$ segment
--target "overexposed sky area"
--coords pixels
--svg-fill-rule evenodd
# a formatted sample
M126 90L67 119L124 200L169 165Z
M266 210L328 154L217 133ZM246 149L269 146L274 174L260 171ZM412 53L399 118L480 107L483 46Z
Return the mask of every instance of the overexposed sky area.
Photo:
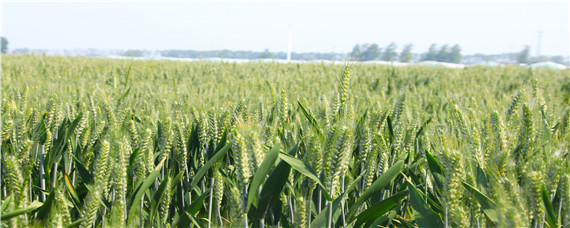
M569 55L570 44L570 5L568 1L507 1L503 2L491 1L403 1L325 2L277 1L259 2L140 2L132 1L117 3L106 1L73 2L69 1L50 3L43 1L30 2L2 1L2 35L8 38L10 49L20 48L43 49L140 49L157 50L172 49L217 50L221 49L262 51L267 48L271 51L287 51L289 28L292 28L292 51L297 52L350 52L356 43L377 43L382 47L396 41L399 51L405 43L414 44L413 53L426 52L430 44L459 44L463 50L462 54L519 52L526 45L531 45L531 55L536 55L539 31L543 31L540 52L544 55Z

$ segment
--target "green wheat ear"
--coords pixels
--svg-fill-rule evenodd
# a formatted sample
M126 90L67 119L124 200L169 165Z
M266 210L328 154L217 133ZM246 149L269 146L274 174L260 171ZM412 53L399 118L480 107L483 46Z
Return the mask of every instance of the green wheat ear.
M362 189L365 189L369 187L372 183L374 179L375 172L378 165L377 163L379 155L378 154L379 149L375 149L370 151L370 155L368 159L366 161L365 171L366 175L365 175L363 183L364 183ZM377 144L372 144L372 148L377 148ZM384 159L387 160L387 159L388 158Z
M154 149L152 145L152 134L153 134L152 130L148 129L146 129L143 143L141 148L141 152L139 154L139 159L140 164L139 166L143 169L143 173L141 173L141 177L148 174L149 173L153 170L155 166L154 162L155 160L154 153Z
M533 134L534 130L533 129L532 114L530 110L526 104L524 104L522 108L522 115L519 136L519 145L521 146L521 150L520 154L523 158L528 159L526 156L532 150L533 138Z
M566 174L562 176L561 185L561 192L563 192L561 201L563 205L565 211L570 211L570 171L568 167L569 167L568 161L566 161ZM561 220L564 222L562 223L567 225L570 224L570 213L565 213L567 214L560 215L562 216Z
M209 125L208 131L208 135L210 136L213 141L214 145L218 143L219 143L219 141L221 136L220 135L218 123L218 118L216 112L212 111L211 110L208 114L208 127Z
M296 208L295 213L295 218L294 223L295 221L295 227L306 227L307 221L307 214L306 209L307 211L305 200L302 196L298 195L295 200L295 204Z
M129 124L127 129L129 134L131 146L133 148L137 148L139 144L139 136L138 131L135 124L135 121L131 119L128 124Z
M372 149L371 145L372 141L370 129L366 126L363 126L359 134L358 155L358 160L361 161L367 161L370 155ZM363 170L364 168L360 166L363 164L357 163L356 165L356 169L360 169Z
M81 224L82 227L91 227L95 224L100 205L99 202L102 198L105 193L109 179L109 171L108 167L109 165L110 145L108 141L103 141L98 161L96 164L96 171L94 179L94 185L92 186L92 190L88 195L82 211L83 218L85 219Z
M392 113L392 118L394 121L394 123L400 123L401 116L403 113L406 106L406 104L407 94L405 90L398 98L396 103L394 106Z
M289 107L287 95L284 90L283 92L282 90L279 104L279 114L280 120L282 124L288 121L288 115Z
M338 91L339 96L340 100L339 107L339 111L340 115L344 115L346 111L347 107L346 107L349 97L349 89L350 71L350 67L346 66L342 75L341 75L339 88Z
M89 143L89 147L93 146L95 143L99 138L103 132L104 128L105 130L106 122L104 121L100 121L100 122L96 124L95 131L92 132L91 139Z
M338 136L336 126L332 126L328 131L326 135L326 139L324 143L324 145L322 157L323 165L323 174L330 176L331 161L332 161L334 150L334 146L337 140ZM326 185L329 182L325 182Z
M128 156L130 155L132 148L131 150L129 139L125 136L119 144L118 150L115 150L114 154L117 165L116 171L114 176L115 180L114 182L116 191L115 190L116 198L116 206L115 215L118 221L118 226L124 226L127 218L127 192L128 188L127 183L127 174L130 172L127 170L128 164Z
M323 150L321 145L317 136L313 135L311 135L311 136L307 138L306 149L304 159L314 170L317 175L320 175L323 169ZM310 182L309 192L310 192L316 187L317 183L313 180L309 180Z
M330 166L331 189L333 189L331 194L335 193L339 190L340 178L346 170L348 163L351 144L351 133L346 126L341 129L339 138L336 144Z
M26 110L28 103L29 92L29 88L27 86L24 90L23 94L20 101L20 112L24 112L22 111Z
M496 111L497 110L493 111L491 115L491 119L493 131L494 138L495 148L498 151L502 150L507 147L506 146L506 138L505 133L504 131L505 127L499 116L498 112Z
M66 196L62 186L59 186L55 188L55 197L56 203L54 207L55 209L52 213L55 218L56 218L54 222L53 220L51 225L59 227L63 224L67 224L71 223L71 213L69 208L73 206L66 198Z
M169 225L168 218L168 213L170 209L170 205L172 200L172 190L173 186L172 185L172 178L168 178L166 185L166 187L163 200L160 206L160 212L161 222L166 225Z
M252 173L255 173L258 167L262 162L265 156L262 150L262 147L255 132L251 132L248 136L246 140L246 143L250 159L251 169L252 169Z
M514 113L518 106L522 98L522 94L519 90L513 98L509 105L506 113L506 117L507 121L508 121L513 113Z
M2 128L0 134L0 141L4 141L5 138L9 137L10 132L11 133L13 122L13 120L9 119L7 120L3 120Z
M249 177L251 176L251 168L250 170L251 165L250 161L251 157L247 150L247 145L246 147L245 139L239 133L235 132L233 134L232 152L233 150L234 155L236 171L237 176L240 187L244 188L248 185L249 181Z
M15 196L17 197L14 204L16 208L20 208L19 202L23 200L21 195L23 190L25 190L23 185L24 181L23 174L22 175L20 164L17 158L13 155L4 155L2 160L4 168L6 171L5 178L6 184L5 188Z
M214 182L215 180L214 193L213 191L215 201L214 203L217 213L219 220L219 225L223 224L221 217L222 216L220 212L221 212L222 201L224 196L224 182L223 177L221 171L217 171L219 172L214 172Z

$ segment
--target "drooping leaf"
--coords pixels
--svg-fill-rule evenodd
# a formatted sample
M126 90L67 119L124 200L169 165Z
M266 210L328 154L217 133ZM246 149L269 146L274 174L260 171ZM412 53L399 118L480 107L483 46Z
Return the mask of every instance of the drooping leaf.
M479 190L474 187L463 181L462 182L465 188L473 194L481 206L484 212L489 218L493 223L498 224L499 221L497 215L498 217L498 210L497 212L498 207L496 203L491 199L479 191Z
M65 184L66 186L68 191L77 205L78 203L79 205L80 201L79 197L74 188L69 179L69 177L66 172L65 175Z
M257 208L257 218L262 219L269 208L271 202L278 198L288 178L291 167L287 162L281 161L273 170L270 174L265 183L259 196ZM291 155L295 154L298 149L299 144L296 144L289 152L290 156Z
M280 144L276 144L265 156L261 164L256 171L251 182L249 186L248 193L248 198L247 207L246 211L249 211L249 208L253 201L263 180L266 178L278 157L279 153Z
M397 193L386 199L372 206L361 213L356 217L355 227L359 227L363 224L369 222L375 221L381 217L386 213L401 203L401 202L408 194L408 190L404 190L404 191Z
M72 223L67 225L66 227L69 228L77 227L82 224L85 219L86 218L82 218L82 219L77 220L73 222Z
M413 211L413 216L420 227L443 227L443 223L440 216L439 216L426 204L425 200L421 197L421 193L419 191L411 182L407 182L408 184L408 188L410 195L410 200L412 205Z
M188 216L188 220L189 218L190 220L196 227L203 228L205 227L202 223L198 222L200 221L195 219L193 215L188 213L188 212L183 213L187 216Z
M129 172L133 172L134 163L136 162L136 157L137 159L139 152L140 154L140 148L136 148L131 154L129 160L127 171ZM127 175L129 176L130 179L131 177L131 175Z
M333 217L333 221L337 220L337 219L340 215L340 211L339 206L341 201L346 195L351 193L356 187L357 185L363 177L365 173L363 173L354 180L349 186L342 194L332 201ZM325 227L327 222L328 210L329 206L326 206L315 218L311 223L311 227Z
M309 122L311 126L315 129L318 135L321 135L321 131L317 122L315 118L308 112L307 111L302 104L298 100L298 105L302 112Z
M347 218L351 218L359 207L373 194L384 189L388 184L394 180L394 179L403 169L404 162L400 160L397 162L379 177L371 184L371 186L364 191L357 200L350 208L347 214Z
M183 169L182 171L181 171L173 178L173 182L171 183L181 183L182 180L185 172ZM177 184L173 184L173 188L172 192L175 192L177 189L179 185Z
M156 179L160 174L160 169L164 163L164 162L166 158L165 156L162 160L152 172L146 177L142 183L140 183L133 193L130 199L129 200L130 210L128 218L128 223L130 223L133 218L134 213L137 209L140 202L141 197L145 194L146 190L153 184L154 184Z
M38 201L35 201L26 207L26 208L14 210L9 212L3 213L1 214L0 219L3 220L7 220L20 215L30 212L39 208L44 204Z
M162 180L162 181L154 195L152 202L151 201L150 220L152 221L158 210L159 206L161 203L164 197L165 189L171 186L167 186L168 180L168 175L166 175L164 180Z
M426 160L427 158L428 165L430 172L434 178L438 189L443 189L444 182L445 178L445 172L443 168L440 163L439 163L435 157L433 157L429 151L425 150Z
M79 160L75 157L74 156L75 167L76 167L80 177L83 182L83 183L88 184L92 183L93 177L91 174Z
M7 196L5 200L4 200L0 206L0 213L4 212L7 209L14 197L14 195L10 194L12 195Z
M191 215L195 215L200 209L204 203L206 197L210 195L211 193L210 189L208 189L202 193L202 195L193 201L190 206L186 211L187 212Z
M390 116L387 116L387 121L389 133L389 136L390 144L392 144L394 139L394 133L392 120Z
M375 221L369 224L365 224L368 225L370 226L368 227L388 227L388 226L395 217L397 213L397 211L396 210L392 210L387 214L383 216L382 216Z
M227 144L216 153L211 159L206 162L203 167L201 167L197 173L193 177L191 182L189 186L189 189L193 189L198 183L210 168L210 167L223 157L224 157L227 152L228 152L231 145Z
M299 159L284 153L279 153L279 158L286 162L287 163L294 169L307 177L311 179L321 186L324 187L314 170L307 164L303 161Z
M544 182L541 188L543 202L545 207L546 211L547 218L546 219L549 226L549 227L553 228L558 227L558 223L557 225L558 220L555 212L552 205L549 194L546 188Z
M430 116L424 123L421 127L417 132L415 136L417 138L422 134L426 126L432 121L432 117Z
M54 203L55 194L54 190L47 195L47 196L43 204L38 210L36 214L37 218L44 221L50 218L48 216L51 209L53 203Z

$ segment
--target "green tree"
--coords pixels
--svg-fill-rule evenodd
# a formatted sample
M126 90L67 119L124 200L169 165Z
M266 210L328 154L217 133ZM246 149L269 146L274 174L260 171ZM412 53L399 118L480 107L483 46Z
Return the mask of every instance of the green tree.
M124 56L131 57L143 57L144 55L143 51L141 50L129 50L125 51L122 55Z
M360 56L359 60L362 61L377 60L381 53L381 49L378 46L378 45L374 43L372 44L366 44L362 45L361 49L363 50Z
M413 45L411 44L406 44L403 49L400 55L400 62L410 62L412 58L411 50L412 50Z
M449 53L450 53L448 49L449 49L448 45L443 45L440 49L438 53L437 52L436 60L440 62L450 62L449 59Z
M358 44L356 44L353 49L350 55L352 58L357 59L358 59L358 58L362 51L361 52L360 45Z
M0 42L1 44L0 51L2 54L6 54L8 49L8 41L5 37L1 37L1 42Z
M562 56L552 56L550 59L550 61L561 64L568 65L568 64L569 63L564 61L564 57Z
M270 59L274 57L272 53L267 49L265 49L263 53L260 53L262 54L258 57L261 58Z
M423 54L422 61L425 61L436 60L438 53L437 46L434 42L434 44L431 44L429 49L428 52Z
M462 58L461 53L461 49L459 45L458 44L454 44L456 45L452 46L451 50L449 54L449 58L450 62L455 63L460 63Z
M528 64L529 60L530 52L530 48L527 44L524 49L519 53L517 59L518 63L521 63Z
M382 56L382 60L387 61L393 61L397 56L398 55L396 51L397 47L396 43L392 42L387 46L386 47L384 52Z

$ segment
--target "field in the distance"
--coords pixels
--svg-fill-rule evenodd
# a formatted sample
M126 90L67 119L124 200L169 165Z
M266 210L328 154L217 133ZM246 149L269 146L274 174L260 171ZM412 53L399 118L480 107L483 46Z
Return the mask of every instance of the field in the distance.
M120 227L124 226L183 227L448 227L570 227L570 172L568 154L570 150L569 114L570 78L567 71L510 67L451 69L428 67L396 67L353 64L348 67L322 64L220 63L160 61L142 61L34 56L2 56L1 97L1 227L43 226Z

